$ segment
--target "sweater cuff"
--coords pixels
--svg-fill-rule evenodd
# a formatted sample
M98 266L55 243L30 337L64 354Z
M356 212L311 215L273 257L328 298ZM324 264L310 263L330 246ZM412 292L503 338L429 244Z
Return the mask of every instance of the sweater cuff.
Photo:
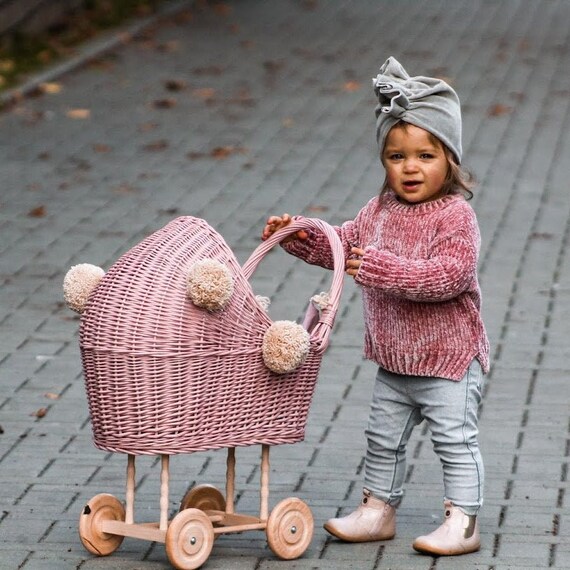
M378 282L382 277L385 264L384 256L377 250L371 246L367 246L364 250L364 254L362 257L362 262L356 275L355 278L356 283L363 286L372 287L378 286Z

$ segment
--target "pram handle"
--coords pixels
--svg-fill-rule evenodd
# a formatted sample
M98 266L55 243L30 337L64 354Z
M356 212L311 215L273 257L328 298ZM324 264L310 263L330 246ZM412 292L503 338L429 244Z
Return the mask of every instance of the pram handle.
M273 247L287 237L301 230L313 230L324 234L329 241L333 258L333 275L331 287L329 294L329 304L321 313L318 323L311 333L311 341L316 344L323 352L327 347L329 338L339 305L344 280L345 262L344 251L339 237L333 227L326 222L316 218L307 218L300 216L296 216L289 225L274 233L254 250L242 267L242 271L247 281L252 276L261 260Z

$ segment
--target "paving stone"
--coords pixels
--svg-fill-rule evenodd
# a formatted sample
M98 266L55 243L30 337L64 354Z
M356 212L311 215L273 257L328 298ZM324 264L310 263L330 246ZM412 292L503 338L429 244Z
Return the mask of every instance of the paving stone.
M565 510L570 422L567 385L570 353L565 342L570 330L568 237L570 156L568 26L570 7L564 0L389 2L385 1L264 3L245 0L217 5L199 2L177 2L140 37L112 45L99 59L50 78L62 85L61 93L23 99L0 113L0 129L10 135L0 142L0 385L0 477L3 482L0 521L0 570L168 568L165 546L127 538L114 555L98 559L81 548L76 524L85 503L101 491L125 497L126 456L99 451L93 447L78 350L79 318L62 306L62 280L71 265L87 262L107 268L125 251L179 214L203 217L221 234L242 264L256 247L266 216L284 211L320 217L337 224L352 216L378 189L384 176L376 155L370 80L387 55L396 55L413 73L436 73L451 79L463 102L465 163L480 180L472 201L482 232L480 268L484 316L492 346L492 365L481 410L481 444L486 466L486 502L480 515L483 550L470 556L434 559L411 550L412 538L439 524L442 514L441 469L424 426L416 428L409 445L407 494L398 515L398 537L384 544L347 545L331 539L321 527L326 518L352 510L360 499L367 415L376 366L362 360L363 326L359 288L347 280L330 347L324 357L303 443L271 450L270 503L298 495L311 506L317 527L310 547L300 560L279 561L267 547L264 532L225 536L217 541L206 568L256 569L531 570L569 567L570 551ZM301 318L310 295L329 288L331 274L293 259L277 249L266 256L251 280L255 291L272 297L271 318ZM225 488L225 451L178 456L171 460L169 510L173 516L186 489L202 482ZM255 513L259 505L259 449L245 448L237 452L236 507ZM137 517L151 521L159 516L160 460L146 457L137 459ZM88 108L89 119L71 119L69 109ZM181 80L185 88L173 93L164 87L167 80ZM214 158L216 149L226 148L229 156ZM171 98L171 106L156 103Z

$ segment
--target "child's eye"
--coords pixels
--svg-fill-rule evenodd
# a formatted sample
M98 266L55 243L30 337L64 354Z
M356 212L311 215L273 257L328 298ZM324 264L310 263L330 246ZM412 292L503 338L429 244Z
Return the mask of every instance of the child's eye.
M421 159L430 159L434 157L434 155L430 153L422 153L420 156Z
M391 160L399 160L403 159L403 155L400 153L392 153L387 157Z

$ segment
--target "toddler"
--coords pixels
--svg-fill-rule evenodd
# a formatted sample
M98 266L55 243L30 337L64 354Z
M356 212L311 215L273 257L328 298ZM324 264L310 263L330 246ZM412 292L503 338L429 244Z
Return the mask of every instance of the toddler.
M477 271L480 237L476 216L466 199L471 198L471 177L460 167L462 156L460 103L456 93L444 80L428 77L410 77L397 60L391 57L385 62L373 83L379 103L376 109L376 136L386 176L380 195L371 199L353 219L336 228L344 247L347 273L362 287L365 328L364 355L378 364L366 433L367 443L363 496L360 504L352 514L327 521L324 528L337 538L350 542L385 540L395 537L397 507L402 500L406 463L406 447L413 428L425 419L430 430L434 449L442 464L444 488L444 521L438 529L413 541L415 551L437 555L460 555L480 549L477 515L483 501L483 464L478 444L478 409L482 396L483 375L489 369L489 345L480 312L481 300ZM283 243L286 250L312 264L332 268L332 258L327 238L314 231L301 231ZM270 216L263 231L263 240L292 221L290 215Z

